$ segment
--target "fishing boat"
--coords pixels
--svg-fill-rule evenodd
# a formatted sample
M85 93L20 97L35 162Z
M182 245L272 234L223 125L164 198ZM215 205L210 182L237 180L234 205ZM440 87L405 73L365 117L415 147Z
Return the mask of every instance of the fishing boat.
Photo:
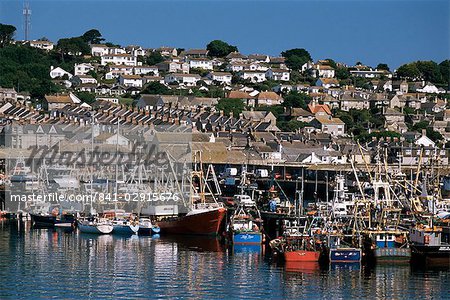
M140 218L139 221L139 227L138 234L141 235L148 235L157 234L160 232L160 228L156 225L153 225L150 219L148 218Z
M183 215L169 217L165 217L157 222L162 234L178 234L201 235L218 235L221 229L222 223L226 215L226 209L223 204L217 202L216 197L220 195L221 191L212 165L209 165L206 172L204 173L201 161L201 152L198 152L194 157L196 160L199 156L199 163L194 163L195 170L191 172L190 189L190 196L189 203L183 204L189 211ZM208 184L209 180L214 182L215 190Z
M439 226L428 226L421 224L414 227L410 229L410 238L413 258L417 259L418 261L425 262L437 262L450 263L450 245L448 240L446 241L443 240L443 228Z
M411 249L409 246L407 238L407 232L396 230L379 230L367 231L362 232L365 237L364 243L366 256L378 262L387 262L391 263L393 262L406 263L410 261L411 257Z
M226 214L226 209L218 203L214 204L210 203L200 203L193 206L192 210L183 216L162 219L157 224L161 230L161 233L178 234L210 235L218 235L221 225Z
M90 219L80 220L78 222L78 227L80 231L81 232L85 233L98 234L108 234L112 233L113 229L113 228L112 224L107 220L103 219L92 218L88 218Z
M271 248L283 255L284 260L287 262L318 262L321 256L322 248L322 242L311 233L311 227L314 222L308 223L307 219L298 217L296 220L292 221L285 220L284 224L285 230L283 237L271 241L270 244Z
M337 235L329 235L328 237L329 253L328 258L331 263L357 263L361 262L362 258L362 249L358 247L353 247L349 245L344 244L343 239L342 241L343 236Z
M241 204L238 207L235 212L232 216L230 220L229 229L229 233L231 236L232 243L235 245L261 245L263 242L263 235L260 230L262 220L261 219L259 211L256 206L251 207L247 207Z
M40 227L73 227L76 222L76 218L74 213L62 211L59 207L54 207L51 212L47 213L40 212L30 213L31 221L33 226Z

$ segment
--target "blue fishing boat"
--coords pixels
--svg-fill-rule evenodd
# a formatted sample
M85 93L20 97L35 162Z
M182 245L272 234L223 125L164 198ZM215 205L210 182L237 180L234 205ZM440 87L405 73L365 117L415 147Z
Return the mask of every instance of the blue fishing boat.
M329 261L333 263L344 262L346 263L361 262L362 256L362 249L358 247L353 247L348 244L345 244L342 239L346 237L342 235L331 235L328 237L329 253Z
M263 242L263 236L257 223L261 224L261 220L259 210L254 206L247 206L241 203L235 211L230 220L229 230L228 231L231 236L231 240L234 245L261 245Z
M360 262L362 257L362 253L361 249L357 248L337 248L333 249L330 249L329 258L331 263L341 262L348 263L352 262L356 262L358 263Z
M132 235L137 234L139 229L139 224L137 223L132 222L128 220L114 220L113 223L113 234Z
M241 232L235 232L233 235L233 244L238 245L258 245L262 244L263 240L262 237L262 233L258 231L253 231L249 232L243 231Z

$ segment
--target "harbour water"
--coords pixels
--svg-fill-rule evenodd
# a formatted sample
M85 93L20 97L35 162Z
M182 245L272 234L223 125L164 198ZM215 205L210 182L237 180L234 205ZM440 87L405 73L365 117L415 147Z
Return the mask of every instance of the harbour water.
M224 299L228 298L307 299L346 299L350 298L391 299L450 299L450 268L426 268L407 265L379 265L372 267L356 265L342 265L320 266L316 264L282 265L272 262L269 256L252 247L228 248L215 239L192 237L123 237L111 235L98 236L60 229L32 229L30 224L16 221L2 221L0 225L0 299L66 299L70 298L85 299L209 298Z

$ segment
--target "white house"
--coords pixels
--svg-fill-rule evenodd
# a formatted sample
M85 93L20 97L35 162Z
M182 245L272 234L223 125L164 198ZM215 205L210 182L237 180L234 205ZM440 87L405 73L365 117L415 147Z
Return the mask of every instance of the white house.
M255 71L247 70L243 70L238 73L239 77L240 77L245 80L248 79L250 79L253 83L266 81L266 73L263 71Z
M231 83L232 78L232 74L227 72L210 72L207 76L207 78L213 81L216 81L221 83L230 85Z
M54 43L49 41L39 40L33 40L35 41L30 41L29 44L32 47L42 49L48 51L53 50L54 48Z
M316 64L311 70L314 77L331 78L335 77L335 71L331 66L325 65Z
M174 61L165 61L167 62L162 62L157 64L158 69L159 71L163 71L171 73L175 73L179 72L184 73L189 73L190 69L189 63L186 63Z
M92 44L90 45L91 49L91 55L94 56L103 56L108 54L109 52L109 47L103 44Z
M77 85L82 84L97 84L97 80L91 76L89 75L76 75L71 78L71 80L72 82Z
M357 77L370 78L368 79L378 78L384 76L385 76L388 78L392 78L392 74L388 71L384 70L376 70L378 69L372 70L371 68L368 70L350 70L350 74L353 76Z
M424 93L441 93L441 92L435 85L431 83L427 83L424 87L416 89L416 91ZM445 91L444 92L445 94Z
M145 79L139 75L120 75L119 78L119 84L126 87L135 87L142 88L144 84L144 81Z
M96 101L105 101L110 102L116 104L120 103L119 102L119 99L115 97L96 97Z
M283 69L273 69L271 68L266 71L266 78L277 81L289 81L290 79L290 74L289 70Z
M74 67L74 75L85 75L90 71L95 69L93 65L89 63L82 63L80 64L75 64Z
M159 76L159 71L157 66L136 66L134 67L133 68L133 74L136 75L144 75L148 74L153 73L154 76Z
M57 78L64 77L62 76L67 75L69 79L72 78L73 75L70 73L59 67L53 68L55 67L51 66L50 71L50 76L52 79Z
M427 137L425 132L423 132L421 137L417 139L414 143L418 146L429 147L435 147L435 144L431 139Z
M189 64L190 68L199 68L207 70L213 70L213 65L212 61L206 58L193 58L189 59Z
M165 83L172 83L177 82L181 84L182 83L187 86L195 86L197 82L201 79L200 75L196 74L188 74L172 73L174 74L170 74L166 75L164 79Z
M107 68L107 72L105 75L105 79L109 80L112 79L117 78L121 75L133 75L133 66L119 65L109 65Z
M102 56L101 57L101 65L113 64L114 65L121 65L136 66L137 64L137 58L129 54L110 54Z

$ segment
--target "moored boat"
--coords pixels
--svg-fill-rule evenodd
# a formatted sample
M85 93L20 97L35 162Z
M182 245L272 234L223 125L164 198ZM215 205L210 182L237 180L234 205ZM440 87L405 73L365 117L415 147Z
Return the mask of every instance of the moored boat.
M139 227L138 234L141 235L148 235L157 234L160 232L160 228L156 225L153 225L150 219L148 218L140 218L139 221Z
M334 263L338 263L342 262L347 263L357 262L358 263L361 261L362 257L362 252L360 248L356 248L350 247L348 248L338 248L330 249L329 252L329 258L330 262Z
M255 205L249 206L249 207L242 203L238 207L235 211L230 220L229 229L229 233L231 236L232 243L235 245L261 245L263 242L263 235L260 229L262 221L259 211Z
M224 207L217 205L207 204L198 205L192 210L184 216L166 218L156 223L161 230L161 233L178 234L209 235L215 235L219 234L220 227L226 214L226 210Z
M365 252L370 260L370 258L378 262L386 262L393 263L391 262L407 263L411 260L411 250L407 241L407 232L395 230L367 230L362 233L366 236L365 245Z
M132 235L137 234L139 229L139 225L138 223L134 221L124 220L115 220L112 222L113 228L113 234Z
M113 227L111 223L105 220L101 220L93 219L89 220L87 219L85 220L79 220L78 223L78 227L80 231L84 233L99 234L109 234L113 231Z
M449 264L450 260L450 243L443 241L442 232L443 231L442 227L434 226L428 226L420 225L410 229L410 238L413 258L420 262L433 263L433 262L440 263L440 262Z

